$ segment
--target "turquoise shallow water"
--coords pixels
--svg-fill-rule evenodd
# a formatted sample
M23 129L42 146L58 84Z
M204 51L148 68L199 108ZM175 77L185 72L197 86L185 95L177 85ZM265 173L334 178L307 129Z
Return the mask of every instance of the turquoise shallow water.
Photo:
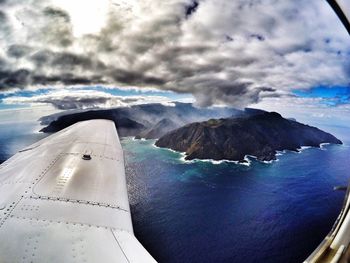
M334 186L348 184L350 163L350 148L347 141L343 146L332 145L326 146L323 150L314 148L304 150L300 153L288 152L279 157L279 161L267 165L253 160L250 166L237 165L232 163L213 164L209 162L186 163L181 159L182 155L168 150L154 147L152 140L143 141L126 138L122 140L125 153L130 200L135 231L137 236L155 258L160 262L302 262L316 247L330 230L340 210L345 192L332 191Z

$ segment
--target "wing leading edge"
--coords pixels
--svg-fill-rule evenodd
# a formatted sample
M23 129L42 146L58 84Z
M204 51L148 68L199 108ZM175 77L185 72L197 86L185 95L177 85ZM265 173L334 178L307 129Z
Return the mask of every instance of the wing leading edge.
M119 139L113 122L106 120L92 120L78 123L42 140L35 144L19 152L0 166L0 262L146 262L156 262L142 246L134 236L128 199L127 192L123 154Z

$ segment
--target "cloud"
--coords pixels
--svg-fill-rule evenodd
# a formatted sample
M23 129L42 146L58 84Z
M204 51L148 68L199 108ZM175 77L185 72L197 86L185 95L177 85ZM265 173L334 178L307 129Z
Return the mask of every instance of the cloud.
M12 104L17 105L25 105L29 104L33 106L38 105L48 104L59 110L86 109L103 108L107 108L152 103L161 103L171 105L170 99L160 96L115 96L105 92L93 90L80 90L78 91L66 90L60 91L51 91L43 95L37 95L29 97L24 97L16 96L5 98L1 101L5 104L10 105Z
M98 12L105 1L29 0L1 1L0 22L0 89L25 88L38 85L58 85L102 84L123 87L153 88L193 94L199 106L209 106L213 104L224 104L242 107L269 98L281 98L296 89L306 89L316 86L348 85L350 77L349 57L350 47L348 35L325 1L241 0L234 1L218 0L169 0L119 1L106 4L108 12L101 11L105 17L92 28L89 18L81 13L81 4L88 10Z
M27 85L29 82L30 75L30 71L23 69L19 69L21 70L11 71L0 71L0 82L1 86L6 87L16 87L19 85Z
M337 126L341 126L349 128L350 118L350 104L345 104L334 107L329 107L324 103L324 99L320 98L312 98L298 97L288 96L283 98L283 100L276 98L267 98L260 102L254 105L254 108L258 108L263 109L269 111L276 111L280 113L287 118L293 118L297 119L297 121L308 124L323 128L327 131L333 125Z

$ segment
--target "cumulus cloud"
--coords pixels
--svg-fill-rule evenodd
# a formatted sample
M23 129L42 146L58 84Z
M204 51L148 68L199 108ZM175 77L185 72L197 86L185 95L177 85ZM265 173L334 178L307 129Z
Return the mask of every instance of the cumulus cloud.
M0 88L4 90L14 88L24 88L35 85L65 85L96 84L115 85L128 87L153 88L193 94L199 106L209 106L213 104L227 104L239 107L258 102L264 98L274 98L288 95L293 88L304 89L319 85L348 85L350 74L349 59L350 43L346 32L325 1L313 0L308 1L302 0L289 1L279 0L239 0L235 1L219 0L172 0L166 1L158 0L130 1L116 0L108 4L103 20L98 28L90 32L87 26L94 17L86 18L79 11L82 4L89 10L98 12L98 7L104 6L106 1L60 0L16 0L0 2Z
M323 98L302 98L294 96L283 97L283 100L276 98L267 98L260 102L254 105L254 109L255 108L263 109L269 111L276 111L283 115L284 117L289 118L294 118L300 122L305 123L319 127L331 132L332 126L339 127L345 127L349 129L350 117L350 105L346 104L340 105L336 107L328 107Z
M5 104L29 104L34 106L37 105L48 104L59 110L86 109L103 108L107 108L136 105L138 104L161 103L168 105L172 105L170 99L160 96L115 96L109 93L92 90L64 90L60 91L51 91L46 94L27 97L17 97L19 96L4 98L2 102Z

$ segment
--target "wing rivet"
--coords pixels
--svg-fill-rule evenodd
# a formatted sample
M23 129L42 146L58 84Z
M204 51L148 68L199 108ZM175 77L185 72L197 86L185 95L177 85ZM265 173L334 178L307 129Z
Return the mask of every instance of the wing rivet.
M92 159L90 154L83 154L82 159L85 160L91 160Z

